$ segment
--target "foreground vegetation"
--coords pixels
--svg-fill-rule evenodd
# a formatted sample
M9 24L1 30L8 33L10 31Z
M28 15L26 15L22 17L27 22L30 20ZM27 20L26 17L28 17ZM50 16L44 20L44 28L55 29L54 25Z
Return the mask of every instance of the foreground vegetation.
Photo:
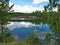
M6 35L5 31L8 29L6 29L6 25L9 24L8 22L11 18L16 17L22 16L26 16L26 17L30 15L31 16L35 16L39 18L40 19L36 19L30 22L32 22L38 24L40 24L42 21L43 24L47 24L46 23L50 26L52 32L54 33L55 39L57 41L57 45L59 45L60 43L59 44L60 40L60 11L59 13L60 9L59 8L60 4L58 4L58 1L60 0L52 0L54 1L50 0L49 1L48 7L45 6L45 11L43 12L38 11L31 13L27 14L29 13L15 13L7 12L15 5L13 5L7 9L5 8L8 7L8 4L5 5L5 2L6 0L0 4L1 8L0 9L0 43L1 41L0 45L30 45L28 44L33 45L40 45L39 39L38 38L34 38L33 35L31 39L31 37L27 39L26 43L25 41L20 41L22 42L18 41L20 42L15 42L15 41L12 36L11 33L8 32ZM55 8L57 5L59 10L57 11L59 12L54 12L53 13L52 8ZM46 9L49 9L49 11L48 13ZM50 36L51 35L47 36L50 37ZM48 41L50 38L47 40ZM8 11L8 9L9 9L9 10ZM56 39L56 37L57 37L57 38ZM4 42L5 42L5 43L4 44Z
M25 41L21 41L17 42L13 42L1 43L0 45L30 45Z
M40 45L41 44L39 39L34 35L34 29L28 37L27 35L27 38L23 40L14 40L11 38L10 37L7 42L5 39L5 41L0 43L0 45ZM8 38L7 36L6 38ZM3 39L4 41L4 38ZM11 40L10 41L10 39L11 39Z

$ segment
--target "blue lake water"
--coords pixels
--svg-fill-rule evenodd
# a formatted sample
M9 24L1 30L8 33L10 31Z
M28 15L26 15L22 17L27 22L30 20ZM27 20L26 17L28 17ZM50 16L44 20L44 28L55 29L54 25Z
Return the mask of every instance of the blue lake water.
M34 25L32 23L28 23L28 22L21 22L21 23L18 23L16 22L15 24L12 24L12 25L11 24L9 28L11 27L15 27L14 29L12 29L12 34L15 37L19 39L25 39L31 33L32 30L38 30L42 32L50 32L50 28L48 24L41 25L40 23L39 25L35 25L35 24ZM13 25L15 25L13 26ZM18 25L20 25L18 26ZM29 25L28 25L29 24ZM16 26L16 27L15 26Z

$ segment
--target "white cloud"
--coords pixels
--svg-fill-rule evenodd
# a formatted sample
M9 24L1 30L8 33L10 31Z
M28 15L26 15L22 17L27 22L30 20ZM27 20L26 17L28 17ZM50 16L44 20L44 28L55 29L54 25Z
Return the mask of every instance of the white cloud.
M15 5L13 8L15 12L22 12L26 13L27 11L27 13L32 12L31 7L26 5L25 6Z
M12 9L13 10L15 11L13 12L21 12L26 13L30 13L34 11L34 12L37 11L41 11L41 13L44 9L44 8L41 4L39 7L35 7L27 5L22 6L20 5L14 5ZM49 0L34 0L38 2L48 1ZM56 7L55 9L52 10L54 11L58 11ZM10 2L9 5L10 6L14 3Z
M8 29L12 30L17 27L12 21L11 23L7 25Z
M29 22L20 22L20 26L23 27L30 27L28 26L33 24Z
M11 23L6 26L11 30L16 29L14 28L26 27L27 28L33 25L32 23L28 22L9 22Z
M14 3L10 2L9 2L9 7Z
M56 7L52 9L52 11L57 12L58 12L58 7ZM49 12L49 10L46 11Z
M34 11L34 12L37 11L43 11L44 9L42 5L41 5L38 7L34 7L27 5L22 6L20 5L13 5L15 6L11 9L15 11L13 12L19 12L30 13ZM14 3L10 2L9 6L10 6Z
M53 11L58 12L58 8L56 7L57 8L53 8Z
M40 26L42 25L37 25L30 22L26 22L22 21L24 22L9 22L11 23L7 25L7 28L11 30L14 30L15 28L19 28L23 27L28 28L29 26L29 28L33 26Z
M33 4L36 4L44 2L49 2L49 0L33 0Z

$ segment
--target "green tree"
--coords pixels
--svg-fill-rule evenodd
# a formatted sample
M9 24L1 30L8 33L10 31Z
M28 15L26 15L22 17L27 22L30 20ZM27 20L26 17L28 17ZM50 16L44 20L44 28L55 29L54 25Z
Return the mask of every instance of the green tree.
M58 12L60 12L60 4L58 4Z
M11 18L7 15L9 15L8 10L10 10L13 6L13 5L10 7L9 8L8 4L9 6L9 1L7 0L2 0L0 3L0 29L2 36L1 34L1 38L3 38L4 32L5 29L7 24L8 24L8 22L10 19ZM7 1L8 1L7 3L6 1Z
M47 6L44 6L44 12L47 12Z
M49 7L48 8L50 12L53 11L53 7L54 9L57 5L58 7L58 4L59 0L49 0L49 5L48 3Z

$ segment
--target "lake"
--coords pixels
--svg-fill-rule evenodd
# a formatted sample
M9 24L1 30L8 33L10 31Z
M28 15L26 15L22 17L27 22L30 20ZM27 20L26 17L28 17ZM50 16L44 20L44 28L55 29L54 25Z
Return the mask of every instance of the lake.
M12 31L12 32L13 37L15 37L19 39L24 39L30 34L32 30L37 30L41 32L50 32L50 28L48 24L44 24L40 23L41 24L35 24L30 22L26 22L22 21L23 22L9 22L11 23L6 26Z

